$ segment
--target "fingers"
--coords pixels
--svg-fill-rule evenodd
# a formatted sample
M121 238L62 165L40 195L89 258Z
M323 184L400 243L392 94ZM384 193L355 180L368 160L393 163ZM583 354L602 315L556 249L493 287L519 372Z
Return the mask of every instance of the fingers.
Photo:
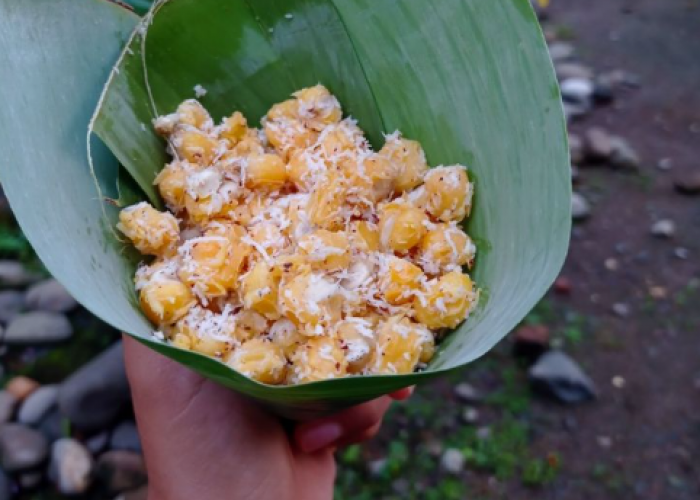
M392 400L389 396L385 396L369 402L350 408L332 416L301 424L294 430L294 438L297 445L303 452L310 453L332 446L344 445L351 442L356 442L371 437L379 430L384 414L390 405Z
M414 390L414 387L407 387L394 392L389 394L392 399L396 401L403 401L409 398L412 394Z

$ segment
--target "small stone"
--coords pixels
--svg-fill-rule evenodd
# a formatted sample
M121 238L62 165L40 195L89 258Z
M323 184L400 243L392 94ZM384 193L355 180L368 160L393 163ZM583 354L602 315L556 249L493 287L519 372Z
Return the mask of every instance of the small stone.
M486 440L490 438L492 433L490 427L488 426L482 426L477 429L476 434L477 439L482 440Z
M615 376L611 379L611 383L615 388L620 389L624 388L626 384L626 380L621 376L617 375L619 376Z
M572 285L570 279L564 276L560 276L555 280L554 285L554 289L556 293L563 295L569 295L572 290Z
M89 438L85 443L85 444L88 449L92 454L97 455L104 451L107 447L109 443L110 439L110 434L105 431L97 434Z
M66 495L74 495L84 493L90 485L91 475L93 464L92 457L88 451L82 444L75 440L70 438L64 438L55 442L52 447L49 469L49 476L60 492Z
M18 262L9 260L0 260L0 287L23 287L36 282L38 277L26 270L22 264Z
M112 433L109 446L114 450L128 450L141 452L142 450L139 434L135 423L130 421L126 421L117 426Z
M635 170L639 168L641 164L641 161L637 153L630 145L627 141L619 137L613 137L611 141L612 143L612 151L608 162L614 167L622 169Z
M608 436L601 435L596 438L598 445L602 448L609 449L612 445L612 438Z
M581 402L596 398L596 391L594 383L583 371L575 361L561 351L555 350L546 353L540 357L536 364L529 369L529 377L534 389L561 402L569 404Z
M674 250L674 256L679 259L684 260L688 259L690 253L688 249L683 247L676 247Z
M380 459L374 460L368 462L367 466L370 476L377 478L377 477L381 476L386 468L387 460L384 458Z
M2 469L0 469L0 500L9 500L12 498L12 494L10 480Z
M18 415L18 422L32 426L38 424L41 420L57 403L58 389L58 385L47 385L39 388L26 398L19 410Z
M589 113L590 109L590 103L575 103L564 101L563 106L564 114L567 122L571 121L584 116Z
M447 448L444 452L441 458L440 465L443 471L455 475L460 473L463 471L465 463L465 457L461 451L453 448Z
M5 333L5 341L9 344L28 344L32 345L59 342L67 339L71 337L73 333L72 326L66 317L62 314L49 312L36 311L22 314L18 316L9 324Z
M671 170L673 166L673 162L671 158L663 158L659 160L657 164L657 168L662 171L666 171Z
M662 219L652 224L650 231L652 235L661 238L668 239L672 238L675 234L676 230L675 224L672 220L668 219Z
M15 410L19 402L18 398L14 395L6 390L2 390L0 393L0 426L12 420Z
M39 471L35 471L33 472L29 472L23 473L19 475L18 480L20 487L24 490L31 490L36 488L42 484L44 477L43 472Z
M607 104L613 101L615 96L615 83L605 74L597 76L594 82L593 99L598 103L603 104Z
M411 483L407 479L403 478L399 478L392 482L392 487L393 491L399 494L408 494L411 488Z
M615 303L612 307L612 311L615 315L619 317L624 318L628 317L630 314L630 308L627 304L623 303Z
M14 396L17 400L22 401L33 392L40 387L40 384L32 379L24 376L17 376L9 380L5 387L5 390Z
M432 438L425 442L426 449L429 455L434 456L432 457L437 457L441 456L444 449L442 442L438 439Z
M466 423L472 425L477 423L479 419L479 412L476 408L472 407L468 407L463 410L462 415L462 420Z
M570 78L561 82L560 86L561 90L562 98L566 101L576 104L588 105L590 103L594 90L593 84L589 79L577 78Z
M573 78L591 80L594 76L593 71L588 67L579 63L571 62L562 62L555 65L555 69L558 79L562 81L564 80Z
M48 454L48 443L42 434L34 430L19 424L10 423L0 427L0 456L3 469L9 473L19 472L37 467L45 460Z
M604 261L604 265L607 270L612 271L617 271L619 268L619 262L617 259L613 258L609 258Z
M665 287L657 286L653 286L649 288L649 296L656 300L662 300L666 299L668 295L668 291Z
M48 279L32 286L27 292L25 299L26 308L30 310L35 310L53 312L67 312L73 309L77 306L77 302L57 280L53 279Z
M591 210L589 202L579 193L573 192L571 200L572 220L579 221L587 219L591 215Z
M674 181L674 187L678 193L686 195L696 195L700 194L700 171L693 171L678 177Z
M145 463L142 456L138 453L124 450L107 451L98 458L96 468L96 475L107 490L113 493L117 493L135 489L144 485L147 481L147 477Z
M148 500L148 489L147 485L140 488L124 492L116 497L115 496L115 500Z
M563 61L572 57L574 53L574 47L570 43L564 42L553 42L548 47L551 59L555 62Z
M24 293L9 290L0 292L0 322L5 323L9 322L20 313L24 306Z
M596 162L608 161L613 152L613 143L612 136L604 129L597 127L592 127L585 132L586 157L589 161Z
M578 165L582 163L584 159L584 150L583 141L579 135L573 134L569 134L568 138L570 154L571 164Z
M465 382L461 382L454 387L454 392L458 399L459 399L463 402L469 403L473 403L481 401L482 397L478 390L470 384Z
M59 390L59 405L63 413L77 428L87 431L95 431L107 428L130 401L130 393L123 360L123 351L121 343L117 343L71 375L61 386Z
M524 325L517 328L514 333L514 354L518 357L523 357L533 361L549 349L550 343L550 333L549 328L545 325Z
M57 407L53 407L40 421L35 427L46 437L49 442L52 442L64 436L66 418L62 415Z

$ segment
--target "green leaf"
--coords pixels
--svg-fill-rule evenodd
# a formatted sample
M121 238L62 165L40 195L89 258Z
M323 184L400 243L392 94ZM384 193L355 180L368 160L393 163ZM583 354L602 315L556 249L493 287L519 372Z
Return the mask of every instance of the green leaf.
M476 181L475 208L467 228L479 247L474 279L483 289L479 307L466 323L449 335L425 372L401 376L354 377L289 387L270 387L251 381L217 361L155 341L137 308L126 274L134 264L118 260L118 247L109 231L95 232L92 239L76 235L76 225L86 226L82 219L63 216L71 207L52 210L40 201L49 189L73 200L76 211L96 224L102 211L83 161L73 155L60 170L72 183L49 173L58 171L54 165L31 162L35 179L50 175L52 187L43 181L23 185L24 195L9 196L16 209L32 243L42 248L48 267L75 292L78 278L86 291L75 296L96 313L164 354L221 383L268 403L283 414L301 417L366 400L459 367L483 355L525 316L548 288L561 267L567 249L570 226L570 182L568 152L559 92L542 34L528 0L485 2L478 0L285 0L174 0L158 3L137 28L107 85L93 121L93 129L151 200L158 201L151 182L165 161L164 146L149 126L154 115L171 112L181 100L194 97L194 87L201 84L208 92L201 100L217 119L238 108L255 123L269 107L300 88L320 82L329 87L366 132L376 148L382 144L382 133L398 129L422 143L431 165L466 163ZM54 155L65 155L54 128L67 123L56 110L72 116L73 131L88 123L83 113L78 121L75 110L96 101L95 80L106 79L105 62L116 57L115 44L125 38L121 35L87 66L61 68L59 63L71 55L56 46L50 69L53 87L44 86L36 73L21 82L11 75L12 98L26 87L40 99L69 86L75 75L85 75L82 91L66 108L48 106L50 127L42 132ZM62 220L83 248L111 270L110 278L86 266L57 234L58 245L37 229L36 217L51 225ZM92 151L101 186L114 185L117 172L104 151ZM86 33L61 16L47 28L77 45ZM20 170L29 168L20 151L1 173L19 185ZM13 141L36 148L38 141L15 132ZM108 9L101 2L77 2L88 10ZM9 56L15 68L33 64ZM39 125L21 118L24 131ZM103 298L111 297L109 312L102 305ZM72 4L71 0L51 0L49 4ZM106 249L100 255L93 246L101 244ZM5 135L13 123L1 123ZM104 33L93 33L97 40L107 39ZM12 47L30 46L28 39ZM81 46L76 52L98 50ZM92 287L102 292L93 298Z

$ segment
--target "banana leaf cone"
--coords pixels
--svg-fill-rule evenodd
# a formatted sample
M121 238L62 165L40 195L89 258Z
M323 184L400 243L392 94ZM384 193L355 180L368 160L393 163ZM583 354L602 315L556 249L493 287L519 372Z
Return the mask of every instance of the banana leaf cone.
M0 179L21 227L49 271L91 312L159 352L220 383L264 403L285 417L304 418L340 409L455 370L483 355L516 326L547 290L560 269L567 250L570 230L570 167L560 95L546 45L529 0L173 0L155 3L143 17L106 0L0 0ZM406 137L422 142L430 165L466 163L477 190L467 229L479 248L472 276L481 289L480 303L468 320L445 338L426 370L408 375L351 377L294 386L267 386L246 378L218 360L172 346L152 336L153 327L140 312L132 278L140 257L118 238L114 226L119 207L143 200L163 206L151 182L166 161L164 144L150 126L154 116L171 112L200 85L208 92L200 99L216 120L239 109L255 124L269 107L299 89L321 82L338 97L346 113L356 118L375 148L381 147L384 133L400 129Z

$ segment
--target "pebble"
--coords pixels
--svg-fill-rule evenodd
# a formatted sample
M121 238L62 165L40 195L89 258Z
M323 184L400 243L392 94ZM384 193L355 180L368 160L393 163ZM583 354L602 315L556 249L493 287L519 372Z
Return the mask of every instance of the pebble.
M672 169L673 167L673 162L671 158L663 158L659 160L657 164L657 168L662 171L667 171Z
M555 281L553 286L556 293L563 295L569 295L572 291L572 286L571 281L568 277L560 276Z
M88 431L95 431L107 428L130 400L130 393L124 366L122 346L120 342L109 348L73 374L62 384L59 390L59 406L63 412L77 428Z
M693 171L678 177L674 181L674 188L678 193L686 195L696 195L700 194L700 171Z
M650 231L652 235L661 238L668 239L672 238L675 234L676 230L675 224L672 220L668 219L662 219L652 224Z
M677 258L684 260L688 259L690 253L688 249L683 247L676 247L674 250L674 256Z
M100 481L110 492L115 493L136 489L147 483L147 477L145 463L142 456L135 452L123 450L107 451L98 458L96 468L96 475Z
M460 450L452 448L447 448L444 452L441 458L440 463L442 470L450 474L459 474L464 470L465 462L465 458L463 454Z
M628 305L624 303L614 303L612 307L612 312L617 316L623 318L625 318L629 316L631 311L629 305Z
M12 496L11 489L10 480L2 469L0 469L0 500L10 500Z
M44 475L42 471L35 471L33 472L28 472L20 474L18 480L19 484L23 490L30 490L36 488L43 483Z
M19 401L18 398L11 393L6 390L2 390L0 393L0 425L1 425L12 420L14 413Z
M598 445L602 448L609 449L612 445L612 438L608 436L601 435L596 438Z
M550 343L550 329L545 325L524 325L517 328L514 333L514 354L518 357L523 357L533 361L549 349Z
M640 156L637 153L625 139L618 137L612 137L612 151L609 160L610 164L614 167L622 169L635 170L639 168L641 164Z
M585 133L585 138L586 156L589 161L596 162L607 161L613 153L613 144L612 137L605 129L598 127L590 127Z
M575 119L586 115L590 110L590 105L587 103L573 103L564 101L563 105L563 109L567 123Z
M97 434L89 438L85 443L85 444L89 451L95 455L99 454L106 449L108 445L110 440L110 436L109 432L104 431Z
M370 476L374 477L378 477L382 475L386 467L387 463L387 459L383 458L374 460L368 462L367 466Z
M463 402L469 403L473 403L481 401L482 397L478 390L470 384L465 382L461 382L454 387L454 392L458 399L459 399Z
M574 53L574 48L572 44L565 42L553 42L548 47L551 59L555 62L563 61L572 57Z
M9 344L40 344L60 342L71 337L73 333L73 328L65 315L51 312L35 311L22 314L18 316L10 322L5 333L5 341Z
M89 452L82 444L75 440L70 438L63 438L55 442L52 447L49 469L49 477L61 493L67 495L74 495L84 493L90 486L93 463L92 457Z
M112 433L109 445L110 449L117 450L128 450L140 452L142 451L140 439L136 424L131 421L126 421L117 426Z
M604 265L607 270L612 271L617 271L619 268L619 262L617 259L613 258L608 258L604 261Z
M34 285L28 289L25 299L26 309L53 312L67 312L73 309L77 306L77 302L57 280L53 279L49 279Z
M24 306L24 294L17 291L8 290L0 292L0 322L5 323L9 322L20 313Z
M472 407L468 407L463 410L462 415L462 420L466 423L472 425L477 423L479 419L479 412L476 408Z
M590 216L591 212L591 208L589 202L579 193L573 191L571 201L572 219L576 221L581 221L586 219Z
M428 440L425 444L426 450L428 454L434 457L438 457L441 456L444 448L442 442L438 439L433 438Z
M576 104L587 105L590 103L594 90L593 82L591 80L582 78L569 78L562 81L560 85L562 98L567 101Z
M574 134L569 134L568 140L569 144L571 163L575 165L578 165L582 163L584 159L584 151L583 142L582 138L578 135Z
M617 375L618 376L614 376L611 380L611 383L615 388L620 389L624 388L626 384L626 380L621 376Z
M482 440L486 440L490 438L491 436L491 428L488 426L483 426L479 428L478 427L476 434L477 439Z
M659 286L652 286L648 288L649 296L656 300L665 300L668 296L668 291L665 287Z
M43 417L36 427L50 442L52 442L63 437L65 432L64 425L65 418L56 406Z
M17 400L22 401L33 392L40 387L40 384L32 379L24 376L16 376L9 380L5 387L5 390L14 396Z
M18 262L9 260L0 260L0 286L11 287L24 287L37 281L37 277L24 268L22 264Z
M529 377L534 389L563 403L569 404L581 402L596 398L596 389L592 380L588 377L574 360L561 351L555 350L546 353L540 357L536 364L529 369Z
M594 82L593 99L598 103L603 104L607 104L613 101L615 96L615 84L605 73L595 78Z
M559 80L564 80L574 78L585 79L589 80L593 78L594 74L591 68L579 63L571 62L561 62L554 67Z
M0 427L0 455L3 469L9 473L19 472L36 467L42 463L47 457L48 453L48 442L42 434L34 430L19 424L10 423Z
M401 495L408 494L411 488L411 483L407 479L403 478L399 478L392 482L392 487L393 491Z
M115 500L148 500L148 489L147 485L140 488L124 492L116 497L115 496Z
M39 388L26 398L19 410L18 415L18 422L28 425L33 426L39 423L44 416L56 405L58 394L58 385L47 385Z

